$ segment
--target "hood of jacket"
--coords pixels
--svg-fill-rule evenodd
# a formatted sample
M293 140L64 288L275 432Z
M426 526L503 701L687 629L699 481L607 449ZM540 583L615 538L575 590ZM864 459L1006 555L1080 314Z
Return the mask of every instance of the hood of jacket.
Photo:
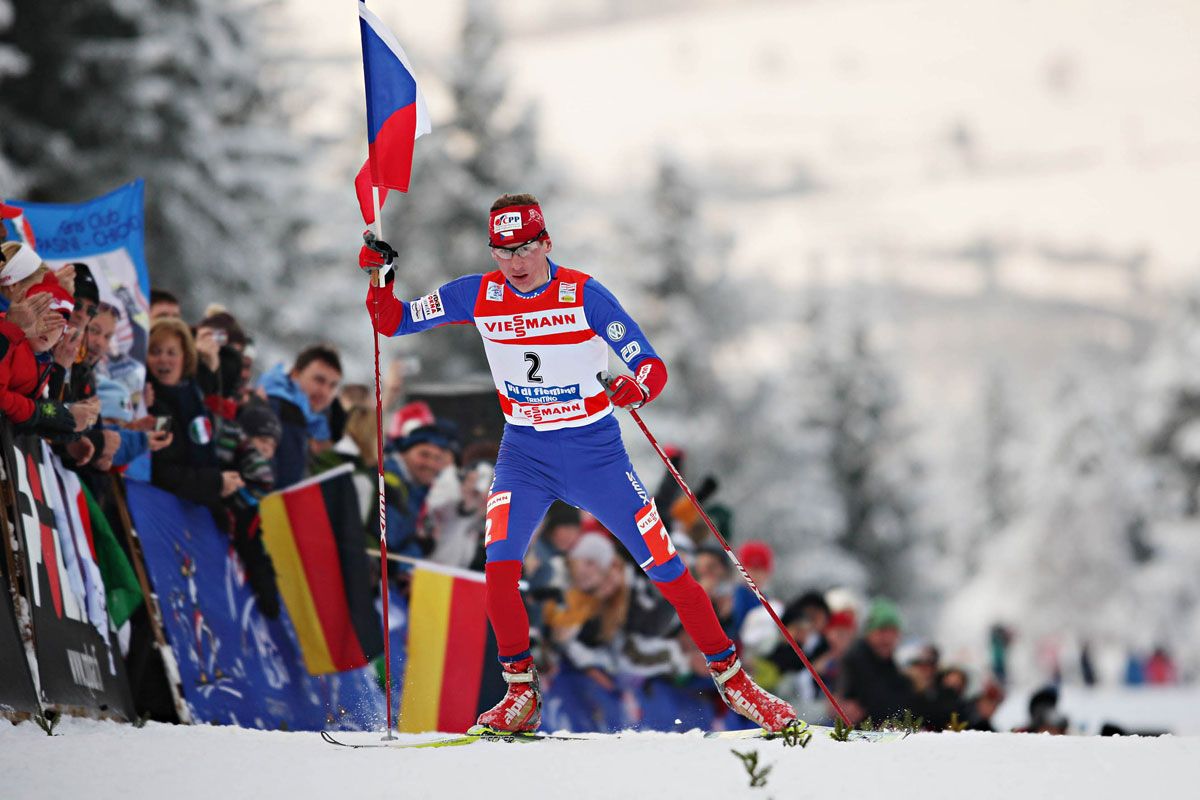
M309 435L316 441L328 441L331 437L328 418L322 413L313 411L305 394L288 374L283 364L279 363L260 378L259 385L269 397L274 397L291 403L299 408L304 415Z

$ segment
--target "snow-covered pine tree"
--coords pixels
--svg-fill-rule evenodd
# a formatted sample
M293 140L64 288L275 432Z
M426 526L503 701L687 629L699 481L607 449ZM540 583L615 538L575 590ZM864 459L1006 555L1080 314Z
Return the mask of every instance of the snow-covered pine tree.
M1128 375L1116 365L1082 359L1061 381L1026 469L1028 508L982 549L979 571L950 604L944 627L960 641L967 630L981 642L987 626L999 621L1013 627L1027 644L1034 645L1048 637L1066 643L1090 642L1099 648L1124 643L1156 623L1141 612L1137 588L1138 563L1132 537L1146 522L1137 486L1139 482Z
M246 0L13 0L15 23L6 36L29 61L26 73L0 79L0 112L9 133L4 142L5 154L27 174L29 199L64 202L83 200L139 176L147 182L146 241L152 281L180 293L192 315L211 301L223 302L256 332L270 332L279 302L263 302L268 293L274 298L286 271L290 283L302 285L304 272L320 258L304 235L317 210L306 187L304 152L290 134L277 89L265 75L277 54L267 53L260 27L271 3Z
M1147 495L1147 523L1130 531L1133 557L1143 565L1137 578L1142 639L1134 643L1143 648L1165 644L1186 671L1200 669L1200 589L1194 577L1200 572L1200 437L1200 382L1195 365L1200 362L1200 284L1182 294L1164 321L1142 364L1136 411L1139 448L1145 455L1148 468L1141 488Z
M505 192L531 192L545 203L553 197L554 181L541 160L535 109L526 106L512 119L511 101L506 96L505 72L498 63L504 28L493 4L484 0L468 0L457 52L444 78L454 106L449 120L435 120L433 134L420 140L408 198L391 198L384 210L384 236L400 253L398 268L399 292L414 297L460 275L494 269L487 248L487 214L493 199ZM461 326L449 326L421 339L421 356L427 368L422 377L444 380L486 373L486 363L474 332Z
M732 376L751 382L753 375L738 369L737 360L745 355L737 344L752 326L751 306L739 284L730 280L728 268L731 236L706 224L702 217L703 192L682 163L665 156L660 159L647 205L639 208L638 222L628 221L622 227L633 232L639 255L630 274L616 279L628 285L631 310L667 366L670 376L667 390L654 406L666 418L662 432L694 455L693 463L726 477L734 473L754 443L746 430L729 426L728 420L740 417L745 398L739 400Z
M837 544L862 563L868 573L868 591L904 601L914 593L913 549L920 539L917 505L919 469L904 447L907 433L900 418L900 391L897 376L873 347L867 327L860 321L850 329L845 347L822 366L826 376L826 402L817 409L811 421L829 432L828 470L842 509L842 525Z
M1007 527L1019 512L1018 505L1020 474L1017 414L1013 406L1007 375L998 359L991 359L983 366L978 382L978 399L971 414L963 420L956 451L952 456L956 474L947 489L962 496L944 499L940 505L944 516L943 571L951 591L978 571L983 545Z
M14 45L7 43L8 33L13 21L14 13L10 0L0 0L0 82L7 76L20 75L26 69L26 59ZM6 124L0 124L0 198L18 196L24 189L17 171L5 155L7 149L5 141L8 135Z

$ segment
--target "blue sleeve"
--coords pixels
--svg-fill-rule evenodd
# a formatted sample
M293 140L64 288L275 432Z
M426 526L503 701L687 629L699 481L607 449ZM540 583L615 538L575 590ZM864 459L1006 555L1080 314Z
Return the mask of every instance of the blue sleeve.
M403 318L399 326L392 335L402 335L416 333L446 324L474 322L474 308L483 276L476 274L458 278L443 285L433 292L411 301L403 302Z
M149 452L149 441L147 435L143 432L112 428L120 434L120 444L112 459L113 466L125 466L144 453Z
M612 293L594 278L589 278L584 287L583 300L585 314L590 326L597 335L606 340L611 348L630 369L635 371L640 363L648 358L659 358L641 329L623 308Z

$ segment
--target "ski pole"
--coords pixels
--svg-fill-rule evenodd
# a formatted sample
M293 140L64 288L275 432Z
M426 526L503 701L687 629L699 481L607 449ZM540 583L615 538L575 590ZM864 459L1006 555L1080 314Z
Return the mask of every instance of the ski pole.
M740 574L809 672L840 719L849 727L853 727L847 716L801 648L736 555L703 508L676 467L642 420L636 409L628 408L629 412L659 456L681 489L689 499ZM600 373L597 377L605 388L609 387L612 378L606 373Z
M385 671L386 740L394 739L392 713L389 606L389 579L387 563L385 477L383 450L383 413L381 383L380 350L378 327L379 312L377 296L372 309L376 406L377 460L377 492L379 531L383 636ZM364 239L368 245L379 239L381 225L380 218L380 203L378 187L372 186L374 213L373 230L364 234ZM380 270L371 270L371 283L377 287L385 284Z

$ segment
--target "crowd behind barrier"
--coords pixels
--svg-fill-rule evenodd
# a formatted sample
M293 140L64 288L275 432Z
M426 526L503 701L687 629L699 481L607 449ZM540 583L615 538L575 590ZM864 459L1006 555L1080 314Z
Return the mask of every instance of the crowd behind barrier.
M8 306L0 322L0 384L6 541L0 622L0 708L17 713L69 707L131 720L202 721L297 729L382 725L381 567L363 551L378 538L376 407L371 387L345 383L338 350L320 343L304 347L289 364L257 364L252 332L217 305L193 324L182 319L180 299L162 288L148 292L147 324L128 318L141 312L115 303L86 261L51 269L28 242L9 241L0 252L0 295ZM394 709L408 729L457 726L500 695L491 636L471 574L483 570L484 514L501 432L496 411L454 419L434 413L439 401L407 398L399 361L386 381L384 463L389 581ZM551 508L525 559L525 595L545 697L544 727L577 731L674 730L743 726L718 698L705 663L665 600L594 517L560 503ZM774 607L854 723L913 714L930 730L958 727L987 730L1004 693L1008 631L993 631L991 673L976 676L942 660L933 642L908 640L900 610L884 597L857 606L838 591L808 591ZM665 474L654 499L670 522L674 544L706 592L758 682L791 702L812 722L832 722L832 712L813 679L669 477ZM420 698L404 691L405 675L432 648L454 664ZM774 553L764 542L735 540L740 560L770 596L774 576ZM1065 732L1053 691L1031 701L1028 730ZM1130 666L1130 681L1175 682L1169 654L1162 650ZM429 627L434 596L475 611L457 628ZM699 483L708 513L732 536L732 514L714 500L716 480ZM115 334L144 329L143 339L117 355ZM144 365L129 354L144 344Z

